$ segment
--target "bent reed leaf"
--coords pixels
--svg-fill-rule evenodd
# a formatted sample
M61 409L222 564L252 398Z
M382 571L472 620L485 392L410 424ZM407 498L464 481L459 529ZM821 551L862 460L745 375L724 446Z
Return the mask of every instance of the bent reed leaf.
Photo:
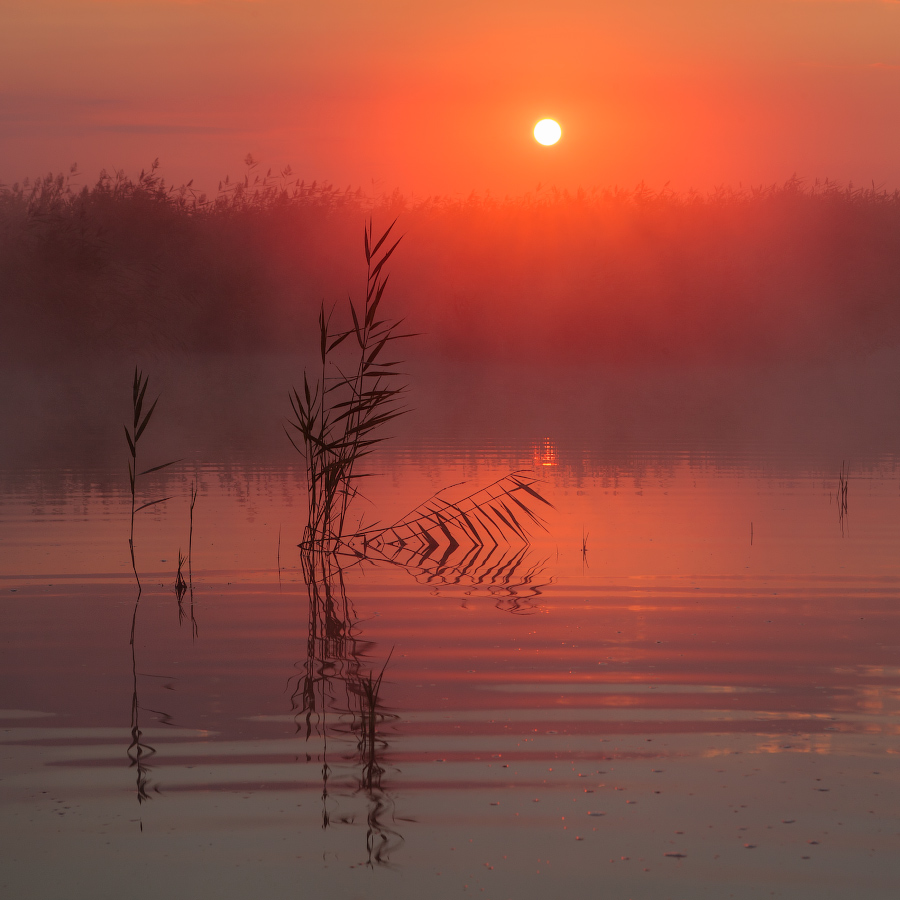
M135 434L134 440L135 445L140 438L146 428L159 400L159 397L157 397ZM146 382L145 387L146 389Z
M139 475L143 475L147 474L164 469L179 462L183 461L183 457L175 460L143 470Z
M147 502L136 508L135 512L139 511L166 501L173 498L170 496Z

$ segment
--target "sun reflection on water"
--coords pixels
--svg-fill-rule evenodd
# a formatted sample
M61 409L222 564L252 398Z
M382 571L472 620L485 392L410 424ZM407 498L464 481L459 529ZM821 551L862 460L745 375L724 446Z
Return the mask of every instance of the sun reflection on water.
M533 449L533 459L535 467L553 467L557 466L559 462L557 445L549 438L544 438L542 442L534 444Z

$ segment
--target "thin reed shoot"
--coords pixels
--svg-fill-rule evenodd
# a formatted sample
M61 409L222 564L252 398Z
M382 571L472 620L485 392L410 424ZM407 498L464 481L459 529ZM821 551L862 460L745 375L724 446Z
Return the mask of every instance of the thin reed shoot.
M145 375L135 367L132 389L133 407L133 415L131 428L126 424L124 428L130 455L128 466L131 501L129 547L132 565L140 597L141 585L135 562L134 534L135 514L144 509L164 502L172 497L160 498L137 505L137 478L166 468L181 460L175 460L147 468L140 472L137 471L139 442L143 436L159 400L159 395L153 402L146 414L143 413L145 396L150 377Z

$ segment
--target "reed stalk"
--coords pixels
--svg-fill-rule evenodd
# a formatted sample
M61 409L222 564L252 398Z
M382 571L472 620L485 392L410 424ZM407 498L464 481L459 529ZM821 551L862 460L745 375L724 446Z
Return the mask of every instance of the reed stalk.
M413 335L398 332L402 321L379 317L379 309L389 278L384 268L402 238L384 249L396 221L375 241L371 219L364 231L364 245L367 269L364 304L348 301L352 326L340 331L332 326L333 310L326 315L324 304L319 311L320 372L314 384L304 370L302 395L295 387L290 397L294 418L287 423L300 436L301 447L286 426L287 438L305 459L308 496L308 517L301 548L334 548L345 536L347 510L358 492L357 481L372 474L358 471L358 463L386 438L377 434L378 429L409 410L399 404L407 386L395 384L399 360L385 360L385 351L392 348L394 342ZM357 342L348 364L334 353L351 336Z
M132 566L138 589L138 599L142 589L136 566L134 540L135 515L139 511L166 501L172 497L164 497L137 505L137 477L167 468L180 460L175 460L148 468L138 473L137 467L139 442L145 431L159 400L159 396L155 399L147 412L143 416L144 402L150 376L145 376L135 367L132 389L133 405L133 415L131 428L126 424L124 428L130 455L128 464L130 491L131 497L129 547Z

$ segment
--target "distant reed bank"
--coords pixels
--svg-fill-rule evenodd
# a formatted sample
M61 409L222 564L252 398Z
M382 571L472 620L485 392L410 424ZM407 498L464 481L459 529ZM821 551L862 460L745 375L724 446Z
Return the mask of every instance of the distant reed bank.
M0 345L7 359L39 360L70 352L130 351L257 352L315 349L318 306L358 296L365 286L358 265L363 220L372 215L377 229L399 216L398 229L407 236L392 277L393 307L423 334L410 354L457 360L531 360L537 365L575 362L602 365L826 359L900 345L900 193L794 180L777 186L683 194L639 188L565 192L543 189L519 198L365 196L362 192L300 181L288 171L262 175L251 159L244 178L224 181L213 196L165 184L155 166L135 178L108 172L86 187L76 172L0 187Z

